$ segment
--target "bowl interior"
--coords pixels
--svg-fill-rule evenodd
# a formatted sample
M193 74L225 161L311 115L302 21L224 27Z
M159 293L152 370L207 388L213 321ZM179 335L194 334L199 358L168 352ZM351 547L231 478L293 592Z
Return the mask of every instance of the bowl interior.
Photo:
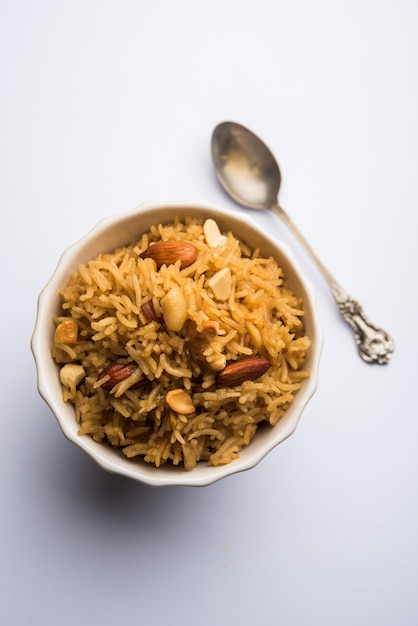
M247 215L205 204L162 204L148 203L128 213L108 218L102 221L86 235L67 249L61 257L54 273L39 297L37 317L31 345L37 368L38 390L54 414L65 436L95 459L106 470L127 476L152 486L179 485L203 486L214 482L228 475L253 467L273 448L294 432L303 409L317 388L319 362L322 346L322 335L319 327L314 292L309 282L305 279L288 247L260 231L254 221ZM264 256L273 255L283 269L288 286L296 293L302 297L304 302L306 331L312 341L312 346L308 352L306 366L311 373L284 416L273 429L260 429L251 444L241 452L239 458L228 465L209 468L204 462L190 471L166 465L156 468L140 460L126 459L122 454L105 445L96 443L88 436L78 437L73 405L62 402L62 393L58 366L50 356L54 332L53 316L61 312L58 292L67 282L80 263L86 262L102 252L109 252L134 240L156 223L168 223L176 216L183 218L189 215L203 218L214 217L222 230L230 230L252 248L260 248Z

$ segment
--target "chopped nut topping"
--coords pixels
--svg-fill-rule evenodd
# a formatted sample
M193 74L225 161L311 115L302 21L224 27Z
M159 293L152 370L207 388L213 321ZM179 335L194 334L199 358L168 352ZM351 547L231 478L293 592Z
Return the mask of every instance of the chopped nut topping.
M178 413L186 415L190 414L195 413L195 408L192 402L191 396L183 389L176 389L168 392L166 396L166 401L169 407L174 411Z
M210 248L214 248L219 246L224 247L227 242L227 237L221 234L220 230L216 221L210 218L204 222L203 229L206 242Z
M248 380L254 380L265 374L271 366L271 364L267 359L256 357L252 357L231 362L217 375L217 383L220 385L230 387L238 386Z
M117 384L123 381L129 377L135 372L141 373L137 364L132 362L126 363L114 362L101 371L98 377L99 382L102 378L107 378L101 385L102 388L110 391ZM137 380L132 386L132 388L138 387L143 384L143 380Z
M159 241L152 244L140 255L142 259L149 258L154 260L158 268L164 265L171 265L180 259L182 269L194 263L197 257L197 248L191 243L184 241Z
M57 327L55 331L54 339L55 343L70 344L76 343L78 339L78 324L74 319L70 318L62 321Z
M86 374L84 367L78 364L68 363L61 368L59 374L61 383L70 390L71 394L74 395L77 386L84 378Z
M176 332L180 331L187 318L187 304L182 290L178 285L174 285L161 300L161 307L165 323L168 329Z
M208 281L208 285L212 291L216 299L220 301L226 301L231 293L232 279L231 272L229 267L225 267L212 276Z
M141 305L141 309L144 316L148 322L155 321L159 321L159 319L155 311L154 306L152 300L148 300Z

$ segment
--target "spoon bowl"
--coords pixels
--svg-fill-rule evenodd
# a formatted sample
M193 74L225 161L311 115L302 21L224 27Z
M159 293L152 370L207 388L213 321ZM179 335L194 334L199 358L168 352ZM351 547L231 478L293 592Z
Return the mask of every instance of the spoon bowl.
M212 156L218 178L231 197L241 205L254 209L269 209L276 203L281 184L281 173L277 162L269 148L254 135L238 124L225 122L219 125L214 132L212 139Z
M387 364L394 350L394 342L388 333L370 322L359 303L345 291L321 261L289 216L279 204L278 198L281 182L281 173L277 162L272 153L259 137L247 128L235 122L224 122L216 126L212 134L211 147L213 163L217 177L226 192L238 203L245 207L253 209L271 209L284 221L316 264L331 290L341 315L351 328L361 357L368 363Z

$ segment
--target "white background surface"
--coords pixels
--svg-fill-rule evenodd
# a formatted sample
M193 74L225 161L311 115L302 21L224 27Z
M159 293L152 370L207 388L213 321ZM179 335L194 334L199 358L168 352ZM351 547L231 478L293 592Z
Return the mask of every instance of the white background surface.
M0 0L0 121L2 300L1 312L2 358L0 569L0 623L6 625L220 624L303 626L412 626L418 623L418 577L417 323L418 5L415 0L289 1L212 0L206 3L186 1ZM35 370L29 344L35 320L37 296L52 273L61 252L105 216L128 210L147 200L204 201L235 207L217 184L210 161L209 143L213 126L228 118L253 128L278 156L284 177L279 199L336 277L360 301L369 317L392 333L398 346L389 366L369 366L359 359L349 327L341 319L323 280L294 239L274 215L256 214L261 223L290 245L316 289L325 336L320 385L295 434L252 470L206 488L152 489L104 472L62 436L54 418L37 393Z

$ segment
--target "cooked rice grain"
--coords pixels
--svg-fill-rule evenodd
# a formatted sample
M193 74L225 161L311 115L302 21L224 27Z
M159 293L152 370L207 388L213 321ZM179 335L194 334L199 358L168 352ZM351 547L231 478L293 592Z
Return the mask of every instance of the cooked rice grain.
M182 222L178 218L171 224L154 226L138 240L111 253L105 253L80 266L61 292L63 315L55 318L56 326L70 317L78 323L78 339L72 344L53 343L52 356L60 366L70 363L82 365L87 374L75 390L63 387L63 399L73 403L80 434L122 450L127 459L140 458L158 467L168 462L191 469L201 460L213 465L226 464L237 458L242 448L250 443L260 425L275 426L288 408L309 372L303 369L310 342L304 331L302 300L286 287L282 270L273 258L261 258L259 250L252 251L230 233L226 233L225 245L212 248L206 242L201 219L187 218ZM267 358L272 366L261 378L230 388L216 386L216 373L209 368L221 357L229 362L249 356ZM179 240L193 243L199 251L196 261L183 270L177 262L157 268L155 260L139 256L150 244L159 241ZM169 331L162 317L161 300L174 285L181 288L187 307L187 320L179 332ZM207 367L191 359L187 346L193 331L200 333L208 321L217 323L217 335L204 351ZM106 367L115 363L137 363L139 370L107 391L98 375ZM229 267L232 275L231 293L225 301L217 301L207 282L223 267ZM165 401L168 391L179 388L187 390L196 411L191 415L183 415L172 410ZM151 302L156 318L149 321L141 307Z

